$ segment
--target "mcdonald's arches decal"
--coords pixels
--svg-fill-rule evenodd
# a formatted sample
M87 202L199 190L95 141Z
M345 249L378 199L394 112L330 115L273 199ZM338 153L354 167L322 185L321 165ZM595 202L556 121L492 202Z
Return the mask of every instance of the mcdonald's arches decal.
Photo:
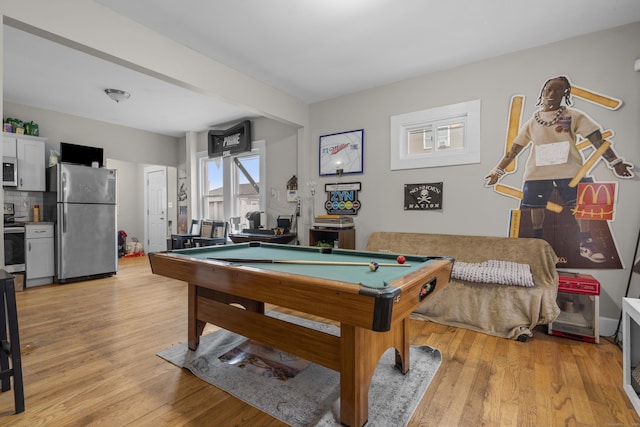
M575 219L594 220L613 220L615 199L616 182L599 182L597 183L578 183L578 198L574 212Z

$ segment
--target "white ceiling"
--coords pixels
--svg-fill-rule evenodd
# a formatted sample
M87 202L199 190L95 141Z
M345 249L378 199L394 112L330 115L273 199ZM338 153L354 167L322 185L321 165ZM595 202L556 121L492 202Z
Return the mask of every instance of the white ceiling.
M263 0L94 0L99 3L178 42L307 103L311 103L513 52L640 20L640 0L538 0L531 2L510 0ZM200 131L217 124L252 116L249 112L43 39L4 25L4 100L177 137L188 131ZM107 87L131 91L131 100L117 104L102 93Z

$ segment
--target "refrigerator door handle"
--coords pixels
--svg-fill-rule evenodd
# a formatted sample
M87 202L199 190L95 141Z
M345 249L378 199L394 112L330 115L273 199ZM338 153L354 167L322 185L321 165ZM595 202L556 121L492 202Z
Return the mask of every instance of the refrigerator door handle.
M66 196L65 192L66 186L66 174L63 170L60 173L61 176L59 186L60 184L59 193L60 193L59 200L61 201L65 201L65 196Z
M62 214L62 232L65 233L67 232L66 228L67 212L67 205L65 202L62 206L63 211Z

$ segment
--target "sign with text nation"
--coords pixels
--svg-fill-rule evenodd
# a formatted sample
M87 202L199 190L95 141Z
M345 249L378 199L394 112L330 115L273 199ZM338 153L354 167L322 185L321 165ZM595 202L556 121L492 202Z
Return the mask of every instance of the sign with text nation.
M404 185L404 210L437 210L442 209L443 182L437 183L409 184Z

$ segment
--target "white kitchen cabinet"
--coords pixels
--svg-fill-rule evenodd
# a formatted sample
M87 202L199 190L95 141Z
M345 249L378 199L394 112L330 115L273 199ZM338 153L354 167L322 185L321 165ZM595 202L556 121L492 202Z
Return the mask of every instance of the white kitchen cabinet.
M17 157L16 146L16 136L11 136L3 135L3 146L2 157L11 157L13 158Z
M3 133L3 157L17 157L17 190L24 191L46 191L45 148L45 144L46 138L12 133Z
M17 188L20 191L46 191L45 152L45 144L43 140L19 137L17 139L17 153L18 169L17 173L18 177Z
M25 283L26 287L48 284L52 283L55 272L54 247L54 225L51 223L26 223L25 228Z

